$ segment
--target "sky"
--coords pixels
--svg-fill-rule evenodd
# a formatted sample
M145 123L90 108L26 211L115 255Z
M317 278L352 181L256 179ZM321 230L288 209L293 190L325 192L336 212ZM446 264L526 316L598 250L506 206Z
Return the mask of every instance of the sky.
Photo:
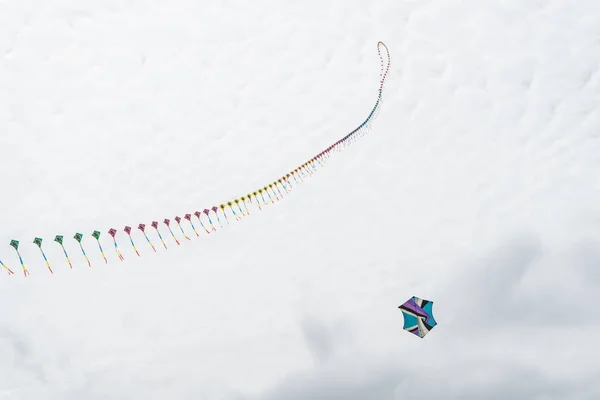
M175 6L160 1L0 0L0 168L2 175L0 258L16 274L0 274L0 399L403 399L588 399L600 397L600 312L600 135L600 3L593 0L502 1L492 0L242 2L238 1L202 2L182 0ZM390 48L391 66L378 115L367 134L283 198L209 235L182 237L175 224L180 247L162 226L167 250L150 230L156 253L135 228L132 237L141 256L137 257L122 229L207 208L252 192L297 167L360 125L376 102L379 84L378 40ZM400 305L413 296L431 300L438 325L423 339L404 331ZM10 239L17 239L30 275L24 279ZM32 238L43 237L43 248L55 273L50 275ZM107 231L115 227L124 261L119 261ZM72 236L81 231L90 269ZM63 234L72 269L53 238ZM90 234L99 229L107 264Z

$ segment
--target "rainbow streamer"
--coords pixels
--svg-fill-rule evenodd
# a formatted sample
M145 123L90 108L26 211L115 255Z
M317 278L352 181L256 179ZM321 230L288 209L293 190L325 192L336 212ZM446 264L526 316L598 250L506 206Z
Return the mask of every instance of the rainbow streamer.
M140 255L136 248L133 239L132 241L131 232L131 227L127 226L125 226L124 230L128 235L132 246L134 250L138 256L139 258L140 256Z
M104 253L101 245L99 240L101 232L96 230L92 233L92 237L94 237L97 241L100 251L105 261L105 265L108 262L106 257Z
M121 261L124 261L124 258L121 253L118 247L118 245L116 241L116 236L115 238L117 231L113 228L111 228L108 232L113 238L113 239L115 250L118 256Z
M170 227L170 220L166 218L165 218L163 222L168 227L169 231L176 242L178 246L180 243L172 231Z
M141 223L138 225L138 229L142 231L147 241L150 245L154 251L155 253L156 251L156 250L154 246L148 237L145 231L145 224Z
M153 221L151 225L153 227L154 227L158 234L160 239L162 242L166 250L167 248L167 247L158 229L158 223L157 221Z
M80 233L76 233L73 238L77 241L81 250L83 255L85 258L87 262L89 267L91 268L92 266L90 261L86 254L81 242L83 238L83 235Z
M201 225L208 235L209 234L212 233L206 228L201 220L201 215L203 214L199 211L196 211L194 214L198 219Z
M181 231L185 239L186 238L187 240L191 240L186 234L181 226L180 221L181 223L181 218L178 216L176 216L175 219L180 228Z
M42 242L42 238L35 237L33 243L36 244L38 246L44 259L46 263L47 267L51 274L53 274L53 271L42 248L41 249Z
M63 236L61 235L56 235L54 241L60 244L63 250L65 256L71 269L73 268L69 257L63 244Z
M199 235L196 230L196 228L195 228L191 218L191 213L190 215L189 213L184 215L184 218L189 221L192 227L195 234L199 237Z
M9 276L15 273L9 268L0 260L0 264L7 272Z

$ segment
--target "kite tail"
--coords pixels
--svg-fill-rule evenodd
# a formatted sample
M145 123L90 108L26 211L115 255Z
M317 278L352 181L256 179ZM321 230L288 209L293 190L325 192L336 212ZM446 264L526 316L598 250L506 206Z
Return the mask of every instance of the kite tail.
M283 195L279 188L279 185L278 187L276 183L275 186L277 190L283 199Z
M223 227L223 226L221 222L220 218L217 211L216 213L215 211L215 213L217 217L217 219L221 227L222 229ZM225 216L226 218L226 215Z
M26 268L23 261L21 256L18 250L16 250L19 258L20 263L22 267L23 272L25 277L29 275L29 271Z
M64 245L61 244L61 246L63 249L64 254L66 258L71 269L74 267L72 265L70 259L67 253L65 247L64 249Z
M0 265L5 268L8 274L9 275L11 275L15 273L9 268L1 261L0 260Z
M46 263L47 267L51 274L53 274L53 271L45 254L41 248L40 246L40 250Z
M236 220L240 221L240 218L231 205L228 205L230 208L233 214L236 218ZM227 217L224 209L223 212L227 219Z
M124 258L121 253L118 247L118 245L115 238L113 236L113 239L115 250L118 256L121 261L124 261Z
M292 174L290 174L296 183L299 183L295 175L293 170L291 173Z
M98 239L97 239L99 247L99 248L104 259L106 264L108 263L106 262L108 262L101 245Z
M263 204L267 205L268 204L265 199L264 196L264 195L262 188L259 192L259 194L260 194L263 201Z
M259 210L263 211L262 210L262 207L260 202L260 198L259 200L258 196L255 195L255 200L256 198L258 206Z
M194 232L195 233L198 238L199 236L199 234L198 234L194 225L192 221L190 220L192 219L189 220Z
M159 229L156 229L160 239L162 241L163 245L165 248L166 250L167 248L167 247L164 241L162 236L158 230Z
M144 235L147 241L151 246L154 251L155 253L156 251L156 250L152 243L145 232L144 231Z
M236 202L236 206L237 205L239 210L243 217L244 216L246 215L242 209L239 203L240 202Z
M185 239L186 238L187 240L191 240L186 234L182 228L179 222L178 224L182 233Z
M130 239L131 244L135 251L138 256L139 258L140 256L139 252L138 252L130 234L128 234L128 235Z
M267 191L269 190L264 190L266 191L268 196L271 201L272 204L274 204L274 201L271 196L269 192Z
M280 201L279 197L278 197L276 192L273 189L271 185L269 185L269 187L274 194L276 198L277 201ZM267 187L267 191L268 193L268 189Z
M180 243L172 231L170 227L171 226L168 226L169 230L177 244L178 245L180 245Z
M201 225L205 231L209 234L211 233L204 225L200 218L201 217L198 217L199 221L201 224Z
M207 217L208 216L212 231L216 231L216 230L209 215L207 213Z
M250 215L249 209L247 207L245 199L243 202L244 206L245 209L247 214Z
M86 254L84 249L81 243L78 244L80 244L80 248L87 262L89 267L91 268L92 266L90 261Z

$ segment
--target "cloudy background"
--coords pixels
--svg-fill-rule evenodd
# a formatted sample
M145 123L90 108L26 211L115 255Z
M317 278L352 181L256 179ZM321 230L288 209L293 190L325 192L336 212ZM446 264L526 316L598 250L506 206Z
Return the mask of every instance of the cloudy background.
M600 195L600 4L596 1L399 1L209 2L179 1L176 6L157 1L0 0L0 168L2 172L0 258L16 275L0 274L0 399L324 399L468 398L600 399ZM153 231L148 232L158 251L154 253L136 229L133 236L142 257L137 258L121 228L185 214L247 194L291 170L360 124L376 101L379 76L378 39L390 48L392 65L381 111L370 134L342 153L282 201L220 231L176 245L165 229L166 252ZM422 340L402 330L402 315L397 306L413 295L432 300L438 325ZM18 239L31 276L24 280L10 239ZM39 235L56 274L50 276L32 239ZM119 263L106 231L116 227L125 262ZM72 236L80 231L94 268L88 268ZM71 271L53 237L62 233L75 268ZM99 229L109 262L106 266L90 233Z

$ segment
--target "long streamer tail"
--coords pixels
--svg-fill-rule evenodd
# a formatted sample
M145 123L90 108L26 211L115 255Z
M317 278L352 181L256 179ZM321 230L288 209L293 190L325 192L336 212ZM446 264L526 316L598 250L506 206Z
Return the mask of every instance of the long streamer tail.
M6 270L9 276L14 274L14 272L9 268L1 261L0 260L0 265Z
M154 251L155 253L156 251L156 250L154 246L150 240L145 232L144 231L144 235L147 241L150 245Z
M132 238L130 234L128 235L132 246L139 258L140 255L136 248L136 247Z
M199 218L199 220L201 224L201 225L205 231L209 234L212 232L206 228L201 220Z
M100 251L105 261L105 264L109 263L108 262L102 247L98 239L97 240L99 248Z
M120 251L117 243L115 238L113 236L113 240L116 253L121 261L124 261L124 257L122 255Z
M72 264L68 255L65 248L64 249L64 245L61 244L61 246L63 250L65 256L71 269L73 268Z
M193 230L197 237L199 237L199 234L198 234L196 229L192 221L190 219L189 221L191 225Z
M40 250L43 257L46 263L48 269L51 274L53 274L53 271L50 265L44 252L40 246Z
M81 243L78 244L80 244L80 248L87 262L89 267L91 268L92 266L90 261L86 254L86 253Z
M162 243L165 248L166 250L167 248L167 247L162 236L158 230L157 228L157 232Z
M178 224L179 226L183 236L188 240L191 240L186 234L183 229L181 225L180 224L179 222Z
M26 268L23 261L21 256L18 250L17 251L17 252L22 269L25 277L29 275L30 275L28 270Z
M168 227L171 234L175 241L176 241L177 245L180 245L180 243L172 231L170 227Z

